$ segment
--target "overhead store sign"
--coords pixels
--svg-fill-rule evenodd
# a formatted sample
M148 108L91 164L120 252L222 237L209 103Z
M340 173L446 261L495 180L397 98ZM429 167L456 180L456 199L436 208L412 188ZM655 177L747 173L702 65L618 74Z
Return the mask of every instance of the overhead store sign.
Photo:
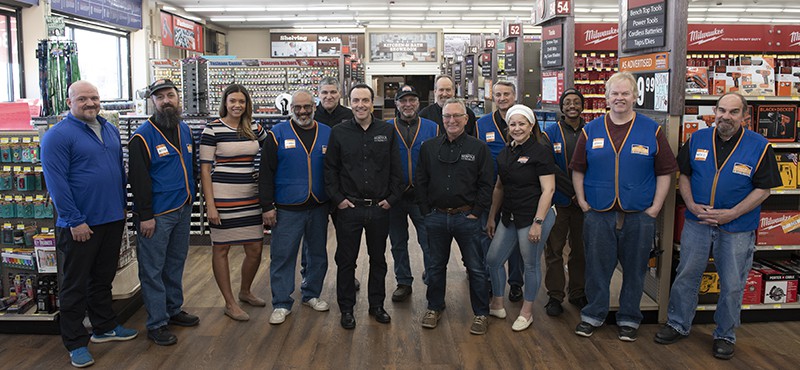
M51 0L51 9L57 11L89 19L93 21L98 21L129 28L138 29L142 29L142 0Z
M369 60L372 62L436 62L439 49L437 39L437 33L410 33L405 34L387 33L370 33L370 53Z
M618 42L619 28L617 23L575 23L575 50L610 51L616 51L618 48Z
M316 34L294 33L270 33L271 58L323 57L337 57L343 54L354 55L361 55L360 51L364 49L364 39L363 35L351 34Z
M669 70L669 53L665 52L661 52L659 53L646 54L620 58L619 67L620 71L636 72L643 71L652 71Z
M629 52L645 49L662 47L665 45L666 25L666 0L629 0L628 3L626 29L622 46L624 51Z
M544 22L557 17L564 17L572 14L572 0L537 0L536 7L533 11L533 21L534 25L539 25Z
M161 25L162 45L172 47L199 52L202 53L204 50L203 33L203 26L189 20L173 15L169 13L161 12Z

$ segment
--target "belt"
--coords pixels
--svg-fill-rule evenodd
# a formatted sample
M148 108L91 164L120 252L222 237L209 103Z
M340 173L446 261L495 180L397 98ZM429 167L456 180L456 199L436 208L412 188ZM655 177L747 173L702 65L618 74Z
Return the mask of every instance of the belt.
M354 205L359 206L366 207L377 206L380 201L381 200L371 199L370 199L348 198Z
M473 210L471 206L466 205L464 206L453 208L433 208L437 211L451 215L470 211Z

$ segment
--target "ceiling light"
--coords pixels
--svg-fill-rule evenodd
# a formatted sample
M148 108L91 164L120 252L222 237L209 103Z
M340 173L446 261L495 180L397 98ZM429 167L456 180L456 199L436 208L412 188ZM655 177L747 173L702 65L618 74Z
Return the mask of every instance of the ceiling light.
M689 7L688 10L689 13L696 12L704 12L708 11L708 8L702 7Z
M591 13L618 13L620 9L616 8L592 8L591 11Z
M398 20L417 21L423 20L424 17L420 16L415 17L405 16L391 16L391 20L393 21Z
M464 16L460 18L462 19L460 20L469 21L496 21L498 17L492 16Z
M800 13L800 8L786 8L782 10L782 12L795 13Z
M384 11L388 9L388 7L384 6L363 6L351 5L350 7L349 5L349 10L358 11Z
M299 21L297 22L306 21L316 21L318 17L308 16L299 16L295 17L293 16L291 17L281 17L282 21Z
M224 12L226 8L220 7L204 7L200 8L192 7L188 7L183 9L188 12Z
M382 21L387 20L391 19L387 16L356 16L355 18L362 21Z
M691 22L704 22L706 18L702 17L697 17L695 18L691 17L690 17L686 19L688 20L686 21Z
M707 23L708 22L737 22L739 18L735 17L718 17L711 18L713 17L710 17L706 18Z
M510 10L510 6L473 6L469 8L472 11L506 11Z
M445 6L431 6L428 10L435 11L451 11L464 10L468 9L468 5L466 4L448 4Z
M353 16L338 15L334 15L326 16L328 15L318 16L318 20L322 21L325 20L329 20L333 21L340 20L354 20Z
M245 19L249 22L278 22L282 20L280 17L248 17Z
M426 6L393 6L389 9L392 11L399 11L397 12L404 11L427 11L430 9Z
M800 19L772 19L772 22L777 23L796 23L800 24Z
M269 11L280 12L300 12L305 11L308 9L306 7L302 6L268 6L265 11L271 12Z
M456 16L428 16L430 17L425 17L426 20L433 21L453 21L460 20L460 17Z
M369 24L368 27L373 28L389 28L389 25L387 24Z
M577 13L588 13L592 10L588 8L574 8L574 12Z
M421 27L419 28L438 28L451 27L452 29L452 24L423 24L419 26Z
M746 12L757 13L768 12L779 13L783 11L785 9L779 8L748 8L747 7Z
M724 7L726 8L719 8L709 9L709 11L714 12L734 13L740 13L745 11L745 9L743 8L730 8Z
M245 17L212 17L209 19L213 22L244 22L246 21Z
M581 22L585 23L598 22L602 22L602 18L598 17L576 17L575 20L576 23L581 23Z
M511 11L518 11L522 12L531 11L533 10L533 6L532 5L530 6L513 6L511 7Z
M755 23L764 23L770 20L768 19L770 18L740 18L739 17L738 22Z
M195 16L185 15L184 18L197 22L201 22L201 20L200 18Z
M163 10L172 11L176 11L177 9L173 7L168 5L164 5L162 8Z

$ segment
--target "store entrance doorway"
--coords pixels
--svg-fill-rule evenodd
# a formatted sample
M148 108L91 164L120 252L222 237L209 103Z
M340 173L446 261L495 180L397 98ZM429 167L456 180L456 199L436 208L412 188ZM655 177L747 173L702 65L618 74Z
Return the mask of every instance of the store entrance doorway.
M420 96L420 109L434 103L434 75L412 75L408 76L373 76L373 84L376 88L376 96L374 104L376 118L387 120L394 118L396 114L396 108L394 98L402 86L406 85L410 85L414 87Z

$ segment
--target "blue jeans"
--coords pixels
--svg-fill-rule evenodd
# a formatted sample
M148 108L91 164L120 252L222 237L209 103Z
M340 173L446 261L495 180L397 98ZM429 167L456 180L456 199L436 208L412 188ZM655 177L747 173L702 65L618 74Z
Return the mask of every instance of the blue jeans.
M507 259L509 271L508 274L508 284L522 287L524 285L523 276L523 272L524 268L521 253L518 245L514 245L511 254ZM488 210L481 214L480 219L481 230L480 237L480 245L485 258L487 257L493 239L489 237L486 231L486 227L488 220ZM502 277L504 281L506 279L505 266L501 266L502 270ZM500 214L498 213L494 223L500 224ZM493 278L487 266L487 275L491 279Z
M146 329L151 330L167 325L169 318L179 313L183 304L183 295L182 278L189 245L190 219L192 208L191 204L186 204L178 210L155 217L156 223L155 232L151 238L146 238L141 235L140 224L136 221L137 233L137 254L140 280L144 305L148 314Z
M309 210L295 211L277 208L277 222L272 231L272 241L270 247L270 282L272 293L272 302L273 308L291 309L294 301L291 296L295 288L295 275L298 252L303 239L303 253L306 257L307 267L302 275L303 283L301 287L302 301L307 301L312 298L319 298L323 285L328 266L328 259L326 246L327 240L327 219L328 213L327 206L320 206Z
M487 264L492 286L493 296L498 297L503 297L505 289L505 273L503 265L518 245L524 264L524 299L531 302L535 300L541 283L541 257L549 234L555 222L555 211L551 208L544 219L540 241L533 244L528 238L528 233L531 225L517 229L512 222L507 227L501 222L499 223L487 256Z
M584 239L586 262L586 293L588 304L581 310L581 320L595 326L602 326L609 311L609 300L610 282L618 261L623 269L623 281L620 293L620 308L616 315L617 325L638 328L643 316L640 309L640 305L650 252L654 242L655 219L642 212L627 213L614 211L600 212L592 210L585 213L584 224ZM622 228L617 230L618 218L622 218Z
M436 210L424 217L428 235L429 250L428 287L426 295L428 302L428 309L438 311L445 309L445 298L447 266L449 260L452 241L454 237L461 251L468 274L471 306L475 315L486 316L489 312L489 297L490 287L487 279L485 259L480 247L479 237L481 225L479 219L469 219L466 212L450 215Z
M418 205L409 200L402 200L397 204L392 206L389 211L389 217L390 223L389 236L391 244L391 250L394 262L394 272L397 280L397 284L408 285L412 285L413 277L410 264L408 248L408 241L409 237L408 228L408 217L410 217L417 232L417 240L422 250L424 271L427 271L428 261L428 249L427 232L424 223L424 218Z
M714 262L720 278L720 295L714 317L717 327L713 334L713 339L724 339L735 344L735 328L740 325L740 314L744 288L752 263L755 246L755 231L731 233L722 230L715 226L704 225L687 219L682 232L681 241L680 262L677 269L677 275L671 289L668 310L668 324L681 334L688 335L694 318L698 300L698 293L702 275L706 268L710 250L713 251Z

